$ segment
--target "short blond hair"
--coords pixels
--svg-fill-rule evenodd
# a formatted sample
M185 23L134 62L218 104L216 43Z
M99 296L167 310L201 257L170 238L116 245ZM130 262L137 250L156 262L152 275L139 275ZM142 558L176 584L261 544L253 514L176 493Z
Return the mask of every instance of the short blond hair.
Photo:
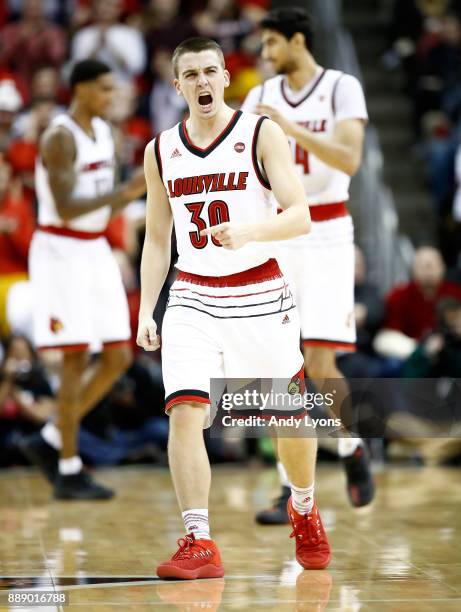
M175 76L178 79L178 64L180 57L186 53L198 53L207 50L211 50L216 52L219 58L219 60L223 68L225 68L225 64L224 55L221 47L215 40L204 37L192 37L180 43L175 49L172 56L172 63Z

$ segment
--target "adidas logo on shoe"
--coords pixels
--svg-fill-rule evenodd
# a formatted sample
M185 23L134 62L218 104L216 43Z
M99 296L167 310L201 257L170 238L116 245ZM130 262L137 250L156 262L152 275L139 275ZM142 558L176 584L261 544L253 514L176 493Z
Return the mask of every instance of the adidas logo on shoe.
M170 159L182 156L178 149L176 147L175 149L171 155Z
M291 322L290 318L289 318L288 314L286 314L282 321L282 324L286 324Z

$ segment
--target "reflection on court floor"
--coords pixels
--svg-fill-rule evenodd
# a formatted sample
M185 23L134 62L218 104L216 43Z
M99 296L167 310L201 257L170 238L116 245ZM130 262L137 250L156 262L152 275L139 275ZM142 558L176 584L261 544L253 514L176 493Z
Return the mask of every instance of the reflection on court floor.
M288 527L262 527L254 524L253 515L278 490L275 475L271 470L219 467L214 469L210 513L212 532L222 551L226 572L225 579L189 582L162 582L153 575L157 562L170 554L182 529L168 472L162 469L135 467L114 469L98 473L101 480L117 490L118 496L112 501L67 503L50 500L51 490L38 474L30 470L7 470L0 475L0 610L6 610L6 592L24 590L63 591L69 595L70 609L121 610L297 610L317 612L322 610L416 612L437 610L450 612L461 609L461 528L459 472L448 468L390 468L377 474L378 494L372 507L361 511L351 509L345 497L341 471L334 466L320 466L317 480L318 501L334 552L332 565L325 571L303 571L294 559L294 550Z

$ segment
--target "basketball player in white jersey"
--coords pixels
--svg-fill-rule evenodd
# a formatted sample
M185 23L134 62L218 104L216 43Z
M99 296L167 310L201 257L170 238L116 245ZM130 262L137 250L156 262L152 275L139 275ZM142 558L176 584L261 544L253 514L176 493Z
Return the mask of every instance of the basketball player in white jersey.
M336 351L354 351L356 336L354 316L354 252L352 219L347 210L348 191L351 177L358 170L361 159L367 113L364 95L359 81L353 76L318 66L311 52L312 34L309 17L301 7L285 7L270 11L262 22L262 57L271 64L277 75L251 90L241 109L268 116L280 125L289 138L297 171L303 183L312 219L311 234L280 244L281 264L293 287L301 321L301 337L307 374L325 394L334 390L338 417L342 402L348 393L348 385L336 365ZM338 450L346 472L349 500L357 507L369 504L375 495L367 450L360 438L344 437L338 440ZM287 523L286 500L289 490L289 483L283 465L279 460L278 467L283 492L272 507L257 514L257 521L264 524Z
M44 133L40 145L40 156L36 169L36 190L38 201L38 226L33 238L30 254L30 275L34 299L34 341L39 350L58 349L63 352L62 374L58 399L58 418L56 424L50 422L37 434L24 441L22 448L27 457L42 469L53 485L55 498L64 499L108 499L114 494L111 490L98 484L82 470L82 461L78 454L77 438L80 421L107 392L131 362L129 317L126 298L117 263L103 234L111 215L145 192L145 179L139 173L120 186L114 187L116 159L111 127L103 118L112 100L113 80L109 67L97 60L85 60L75 65L70 78L73 97L68 113L56 117ZM96 363L89 365L89 347L102 344L101 356Z
M178 541L179 549L172 558L157 567L159 577L189 579L219 577L225 574L219 552L209 533L208 508L210 469L202 431L209 424L210 378L291 378L302 375L303 359L299 347L299 321L292 295L274 258L272 241L291 238L309 232L309 213L302 185L295 172L286 138L279 126L266 118L232 109L222 101L229 81L221 48L209 38L192 38L181 43L173 53L176 91L186 99L190 113L189 119L158 135L146 148L145 168L148 190L146 234L141 265L141 302L137 343L147 350L156 350L160 343L152 313L169 268L171 232L174 222L179 256L177 278L172 286L162 331L162 362L167 411L170 416L169 463L187 534ZM313 497L316 438L280 438L279 451L292 483L288 505L298 561L307 569L321 569L329 563L330 550ZM270 189L284 212L277 216Z

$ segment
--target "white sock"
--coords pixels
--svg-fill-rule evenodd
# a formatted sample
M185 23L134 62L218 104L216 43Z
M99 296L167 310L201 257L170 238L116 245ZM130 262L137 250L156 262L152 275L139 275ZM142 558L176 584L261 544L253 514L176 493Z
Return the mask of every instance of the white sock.
M343 438L338 438L338 453L340 457L344 457L351 456L355 451L362 443L362 438L354 438L347 437Z
M59 459L59 473L64 476L77 474L82 470L83 466L82 459L78 456L74 456L66 459Z
M210 532L208 514L208 509L190 509L182 512L183 521L187 532L190 533L194 533L196 539L211 539Z
M280 482L283 487L287 487L289 488L291 486L284 466L281 461L277 461L277 468Z
M314 481L310 487L304 488L295 487L291 484L292 505L294 510L301 515L309 514L312 510L314 502Z
M57 450L60 450L62 446L61 434L59 430L53 422L49 420L41 430L41 435L46 442L50 445Z

